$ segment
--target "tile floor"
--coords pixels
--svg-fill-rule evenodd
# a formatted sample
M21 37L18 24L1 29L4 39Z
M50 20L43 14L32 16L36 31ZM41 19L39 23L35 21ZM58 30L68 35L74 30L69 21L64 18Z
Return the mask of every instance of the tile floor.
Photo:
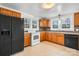
M25 46L24 51L22 51L13 55L14 56L79 56L79 51L71 48L66 47L53 43L45 41L44 41L39 44L32 47L28 46L30 47L26 47Z

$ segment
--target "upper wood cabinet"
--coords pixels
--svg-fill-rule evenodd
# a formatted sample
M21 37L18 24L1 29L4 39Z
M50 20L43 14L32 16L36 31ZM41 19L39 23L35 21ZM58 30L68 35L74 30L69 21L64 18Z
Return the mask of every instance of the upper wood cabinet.
M6 15L9 16L17 17L21 18L21 13L11 10L3 8L0 8L0 14Z
M29 33L25 32L24 35L24 46L30 46L31 44L31 33Z
M45 18L43 18L39 20L39 26L42 27L50 27L50 20Z
M79 26L79 12L78 12L74 14L74 22L75 26Z

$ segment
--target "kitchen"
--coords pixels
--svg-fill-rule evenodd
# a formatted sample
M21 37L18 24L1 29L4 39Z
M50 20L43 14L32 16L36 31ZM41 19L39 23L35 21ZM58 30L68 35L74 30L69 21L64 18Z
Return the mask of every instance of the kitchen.
M3 35L10 35L10 30L5 28L7 23L5 25L5 22L8 22L3 19L3 17L1 16L9 15L7 16L6 16L6 20L8 19L7 17L10 16L9 18L12 19L11 22L11 27L14 27L11 29L13 34L12 35L11 37L13 38L14 36L15 41L10 41L12 42L14 43L9 43L14 45L9 47L10 49L11 47L11 51L12 52L8 54L8 51L7 54L4 48L4 51L3 48L0 52L3 51L2 54L0 54L1 55L13 55L15 56L19 55L23 56L22 55L26 56L30 55L28 56L38 55L39 57L39 55L43 56L46 55L48 56L53 55L51 56L56 55L70 55L71 57L71 55L75 56L73 55L79 56L79 50L78 52L79 48L79 6L78 8L79 3L45 3L47 4L43 3L0 3L0 15L1 13L0 17L2 17L2 18L0 18L1 19L5 21L1 21L3 25L0 25L1 29L0 27L1 35L0 34L1 38ZM19 41L20 41L20 43L18 47L17 43L18 41ZM20 24L19 22L21 22L21 26ZM11 18L14 17L16 18ZM1 44L0 46L2 47ZM16 20L17 18L17 22ZM19 40L17 41L17 39ZM21 41L20 40L19 39L21 39ZM16 45L15 43L16 41ZM10 50L6 50L9 51ZM13 21L14 20L16 21ZM18 30L15 30L16 29ZM14 32L16 33L13 33ZM21 44L23 45L20 45Z

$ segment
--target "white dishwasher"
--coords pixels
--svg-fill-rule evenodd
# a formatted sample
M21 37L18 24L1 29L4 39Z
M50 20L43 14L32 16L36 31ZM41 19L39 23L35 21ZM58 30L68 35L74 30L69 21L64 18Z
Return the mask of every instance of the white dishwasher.
M40 43L40 33L38 32L33 32L31 35L31 46L32 46L36 45Z

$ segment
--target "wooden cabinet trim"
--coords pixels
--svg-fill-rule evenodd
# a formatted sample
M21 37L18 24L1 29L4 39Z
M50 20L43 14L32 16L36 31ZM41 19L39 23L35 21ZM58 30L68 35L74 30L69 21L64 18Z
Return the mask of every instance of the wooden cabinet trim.
M8 16L12 16L21 18L21 13L11 10L4 8L0 8L0 14L7 15Z

